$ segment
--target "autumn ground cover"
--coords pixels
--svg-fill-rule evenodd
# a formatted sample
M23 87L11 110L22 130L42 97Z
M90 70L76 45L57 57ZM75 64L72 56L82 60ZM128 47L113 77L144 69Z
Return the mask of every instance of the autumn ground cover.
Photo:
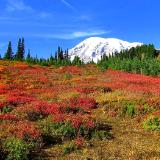
M20 160L27 159L87 159L129 159L133 160L146 159L160 159L160 92L160 78L127 73L119 71L108 70L104 72L100 71L95 65L87 65L79 67L74 66L64 67L41 67L37 65L30 66L21 62L0 61L0 153L1 159L16 159Z

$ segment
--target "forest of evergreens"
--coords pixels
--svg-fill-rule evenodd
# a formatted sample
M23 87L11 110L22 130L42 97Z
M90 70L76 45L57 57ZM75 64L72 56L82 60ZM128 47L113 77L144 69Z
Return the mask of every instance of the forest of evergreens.
M105 55L103 56L101 61L98 62L98 66L103 70L110 68L117 70L121 70L134 73L149 75L154 75L152 76L160 75L160 66L159 51L156 50L154 46L155 45L143 45L135 48L131 48L130 50L121 51L120 53L116 53L112 55L109 56L109 57Z

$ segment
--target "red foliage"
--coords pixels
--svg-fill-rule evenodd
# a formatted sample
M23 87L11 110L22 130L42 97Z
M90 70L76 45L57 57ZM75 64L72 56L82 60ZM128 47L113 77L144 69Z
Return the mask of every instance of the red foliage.
M75 143L77 147L78 148L79 148L83 147L84 143L84 138L79 136L78 136L75 141Z
M160 108L160 103L159 98L156 99L150 98L147 100L147 104L150 106Z
M24 71L25 70L29 69L29 66L26 64L18 64L18 63L14 65L14 68L19 69Z
M94 128L95 128L95 122L92 120L88 120L90 121L86 122L86 127L91 129Z
M6 103L10 105L17 105L21 104L30 103L36 100L37 99L28 94L22 91L20 90L22 89L11 89L13 90L9 90L7 94L7 99Z
M1 85L0 88L0 94L6 94L7 93L7 89L5 85Z
M13 124L9 124L7 127L9 128L9 132L13 135L14 135L19 138L23 139L27 138L31 139L35 139L35 140L41 136L41 134L39 130L31 123L22 121L17 122L19 123Z
M85 114L85 115L79 113L77 114L62 114L54 115L53 118L53 122L70 122L72 124L73 128L79 129L82 125L88 128L89 129L91 129L95 127L95 124L93 118L90 116Z
M7 114L0 114L0 120L6 120L15 121L19 121L19 119L16 115L9 113L5 113Z
M120 71L116 71L110 70L103 73L103 76L108 77L110 77L111 81L112 82L107 82L107 84L105 84L113 89L123 89L131 91L138 92L149 93L156 94L160 95L160 78L158 77L156 78L148 76L141 75L137 74L133 74Z
M4 89L0 89L0 94L6 94L8 92Z
M92 93L96 91L96 89L92 88L77 88L76 91L80 93L88 94Z
M8 98L7 102L12 105L23 104L31 102L35 100L34 98L21 96L14 96L10 95Z
M60 73L64 73L75 74L76 75L77 74L81 74L82 72L80 68L81 67L73 66L64 66L66 67L61 67L57 70L59 74Z
M159 110L155 112L154 111L153 115L159 117L160 119L160 110Z
M141 98L148 98L147 103L145 99L145 103L149 104L147 105L159 110L160 106L159 96L160 94L160 78L156 78L134 74L127 73L119 71L110 70L102 73L95 67L93 69L92 65L83 67L69 66L62 67L58 68L41 67L37 66L29 67L25 64L21 64L21 61L15 65L14 64L6 66L7 72L3 72L0 76L0 110L5 106L14 108L12 109L14 110L7 114L0 114L0 120L5 122L4 126L4 130L11 133L6 136L14 135L21 138L25 138L27 136L34 139L38 138L41 135L39 131L35 126L36 122L40 117L44 118L49 115L53 116L53 123L64 122L69 122L72 126L78 130L82 126L86 127L91 130L96 128L94 118L90 116L91 110L97 108L97 102L92 98L90 98L86 95L97 91L98 92L92 96L97 96L102 86L103 93L108 93L106 88L110 87L114 90L124 90L128 93L132 92L139 95L147 94L147 96ZM66 97L66 93L70 94L70 92L75 93L75 90L81 94L81 97L66 99L63 98ZM68 74L73 75L71 79L67 79L67 81L63 81L61 78L64 74ZM32 121L29 117L29 115L32 119L32 116L37 118L33 123L17 118L20 117L24 117L29 120ZM110 109L108 114L113 117L117 115L115 110ZM77 146L81 146L83 141L81 137L77 137ZM158 111L152 114L160 117L160 112ZM55 103L50 103L47 101L55 101ZM13 114L11 114L16 112L17 116ZM142 111L144 107L142 103ZM137 107L141 109L141 105ZM60 72L62 75L58 76ZM157 99L151 97L156 97L157 95ZM96 88L97 85L100 88ZM67 92L63 94L66 90Z
M70 113L85 112L83 111L89 112L91 110L96 108L97 107L97 103L96 102L93 98L83 97L79 97L75 98L70 98L70 99L65 101L61 103L60 104L61 111L64 113L69 112L69 113L72 112Z
M0 102L0 109L2 109L4 107L4 103L2 102Z
M50 104L46 102L38 102L34 105L33 109L35 109L33 110L41 114L49 115L50 114L60 114L61 112L58 104L54 103Z
M83 123L81 118L76 116L72 116L71 120L70 118L70 122L71 122L73 127L77 129L83 124Z
M84 109L90 109L88 110L92 109L95 109L97 107L97 103L96 102L93 98L83 97L80 97L76 98L71 98L69 101L69 106L72 108L76 107Z
M54 114L53 121L54 122L59 123L60 122L64 122L65 120L65 115L63 114L56 114L55 116Z

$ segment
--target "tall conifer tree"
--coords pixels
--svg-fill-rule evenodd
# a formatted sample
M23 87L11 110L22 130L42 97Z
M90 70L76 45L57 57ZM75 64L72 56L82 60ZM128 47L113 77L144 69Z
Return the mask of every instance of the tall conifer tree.
M25 43L24 38L22 38L21 49L21 59L24 59L25 51Z
M11 41L10 40L8 46L7 51L4 56L4 59L11 60L13 58L13 54Z
M18 42L17 51L16 55L15 56L16 60L18 60L22 61L24 58L25 53L25 49L24 38L21 39L21 37Z
M21 48L22 42L23 41L19 38L18 42L17 51L15 57L16 60L21 60L21 50L22 46Z

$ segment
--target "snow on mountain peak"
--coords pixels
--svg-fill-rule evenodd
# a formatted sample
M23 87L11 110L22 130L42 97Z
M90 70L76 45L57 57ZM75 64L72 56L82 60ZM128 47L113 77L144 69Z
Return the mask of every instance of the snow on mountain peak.
M108 56L113 53L118 52L129 49L133 47L141 46L142 44L143 43L134 42L132 43L118 39L114 38L105 38L95 37L91 37L86 39L77 45L73 48L69 50L69 55L71 58L72 61L76 55L77 56L86 63L92 61L92 60L96 63L100 60L103 55L105 54Z

